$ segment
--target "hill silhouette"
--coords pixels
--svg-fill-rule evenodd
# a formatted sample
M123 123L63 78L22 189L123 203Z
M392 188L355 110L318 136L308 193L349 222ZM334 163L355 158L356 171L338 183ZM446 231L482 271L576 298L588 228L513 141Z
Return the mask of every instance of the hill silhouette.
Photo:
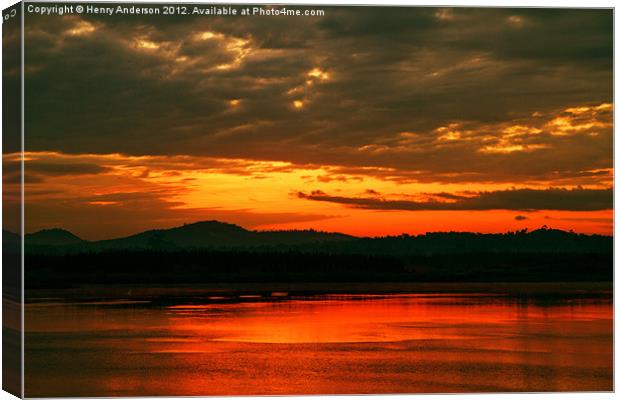
M25 244L31 252L63 251L68 252L118 250L127 249L171 249L248 247L309 245L324 242L339 242L356 239L352 236L339 233L321 232L313 230L263 231L252 231L233 224L216 221L202 221L168 229L158 229L150 230L126 237L96 241L85 241L67 230L57 229L48 229L25 235ZM7 240L18 240L18 236L10 232L6 232Z
M344 234L309 231L286 231L264 232L247 230L237 225L216 221L203 221L168 229L149 230L138 234L123 238L93 242L88 245L92 249L147 249L151 248L164 249L194 248L201 247L231 247L283 245L303 244L324 241L335 241L353 238Z
M147 284L195 284L221 282L426 282L510 282L611 281L613 276L613 238L609 236L587 235L545 228L529 232L525 230L498 234L487 234L460 232L444 232L371 238L360 238L337 233L306 231L251 231L235 225L214 221L205 221L168 229L151 230L123 238L99 241L85 241L67 231L56 229L26 235L26 288L64 287L84 285ZM5 231L5 240L14 241L20 238Z
M266 231L252 231L233 224L216 221L202 221L168 229L156 229L121 238L97 241L86 241L63 229L49 229L25 235L26 248L29 253L59 253L99 252L114 250L159 250L219 249L281 251L295 250L326 253L348 253L398 255L425 255L451 253L490 252L558 252L578 253L589 252L604 253L612 251L613 240L610 236L578 234L544 227L530 232L526 230L494 234L487 234L467 232L433 232L417 235L406 235L361 238L339 233L308 230ZM12 233L6 232L7 238L11 238Z
M58 228L54 228L52 229L46 229L33 233L25 235L25 241L27 244L38 245L59 246L80 244L85 241L72 233L66 230Z

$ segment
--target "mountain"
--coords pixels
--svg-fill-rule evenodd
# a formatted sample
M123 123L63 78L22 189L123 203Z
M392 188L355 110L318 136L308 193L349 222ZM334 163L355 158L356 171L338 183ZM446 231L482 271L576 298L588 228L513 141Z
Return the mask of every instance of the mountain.
M93 242L83 241L67 231L56 229L26 235L27 266L25 281L32 288L69 287L92 284L103 285L128 284L187 284L223 282L499 282L610 282L613 276L613 236L587 235L549 229L491 234L460 232L437 232L413 236L407 235L367 238L359 238L341 234L312 231L250 231L236 225L214 221L205 221L168 229L151 230L123 238ZM9 241L15 236L5 235Z
M236 225L214 221L205 221L191 224L186 224L182 226L169 229L162 229L150 230L127 237L108 240L104 240L93 243L95 247L104 249L125 248L159 248L182 247L193 247L216 246L233 243L246 242L248 237L253 233Z
M56 228L51 229L46 229L33 233L25 235L25 241L27 245L48 246L58 246L73 245L85 243L85 241L67 230Z
M523 253L532 252L555 253L610 253L613 248L613 238L609 236L576 234L572 232L544 228L530 232L524 231L495 234L486 234L466 232L432 232L414 236L406 235L366 238L359 238L339 233L322 232L311 230L271 231L252 231L233 224L216 221L204 221L167 229L150 230L126 237L99 241L85 241L65 230L59 229L49 229L26 235L26 243L28 252L99 252L111 250L162 250L173 251L191 249L204 249L280 251L303 251L312 253L386 255L396 256L471 253Z
M352 236L336 233L319 232L310 230L306 231L253 231L247 230L237 225L216 221L203 221L169 229L150 230L127 237L88 243L86 247L96 250L115 249L170 249L216 247L249 247L298 245L347 240L353 239Z

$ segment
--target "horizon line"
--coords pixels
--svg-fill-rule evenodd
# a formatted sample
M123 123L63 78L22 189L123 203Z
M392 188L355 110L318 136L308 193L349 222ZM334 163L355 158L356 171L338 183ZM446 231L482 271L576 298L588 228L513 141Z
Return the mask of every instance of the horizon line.
M497 235L523 233L529 233L541 230L559 231L577 235L613 237L613 233L609 235L597 233L585 233L576 231L572 229L568 230L550 227L545 224L538 228L532 229L527 228L497 232L458 231L454 230L438 231L427 231L423 233L411 234L404 232L397 234L359 236L336 231L317 230L313 228L297 229L250 229L238 224L219 220L211 219L213 220L201 220L193 222L185 223L167 228L152 228L121 236L93 240L85 239L66 228L58 227L43 228L35 231L28 232L24 232L23 235L31 235L47 231L59 230L67 232L81 240L88 242L99 242L103 241L124 239L151 231L164 231L182 228L186 226L195 225L203 223L215 223L234 226L242 229L248 232L260 233L277 232L313 232L347 236L353 239L368 239L396 237L406 236L413 237L424 236L430 234L450 233L486 235ZM17 233L3 228L3 232L20 235Z

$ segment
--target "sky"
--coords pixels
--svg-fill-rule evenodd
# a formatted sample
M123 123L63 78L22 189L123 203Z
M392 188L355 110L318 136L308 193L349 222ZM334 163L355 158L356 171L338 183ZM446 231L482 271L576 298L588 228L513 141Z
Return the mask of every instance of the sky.
M585 233L612 234L613 220L613 43L612 10L431 8L324 7L324 17L95 16L91 15L26 16L25 49L25 130L26 232L59 226L91 241L211 219L235 223L249 229L314 229L369 236L446 231L504 232L545 226ZM19 148L4 145L5 185L9 193L19 188ZM20 76L9 68L6 81ZM5 44L19 38L5 37Z

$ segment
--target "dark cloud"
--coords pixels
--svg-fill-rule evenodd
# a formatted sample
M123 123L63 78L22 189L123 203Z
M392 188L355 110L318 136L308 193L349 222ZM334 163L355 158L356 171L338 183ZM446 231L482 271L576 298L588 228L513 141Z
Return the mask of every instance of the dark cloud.
M536 180L558 181L612 167L611 114L583 117L604 119L608 123L563 136L555 135L548 123L569 107L612 103L612 10L588 10L379 7L326 7L326 17L272 18L163 18L159 16L85 17L26 17L26 67L27 149L76 153L121 153L135 155L192 155L289 161L296 164L330 164L344 168L379 167L389 179L447 182L501 182ZM541 133L507 138L502 129L514 123L537 126ZM439 129L457 123L459 140L441 141ZM329 74L327 80L307 75L316 67ZM294 100L304 103L300 110L293 107ZM519 150L501 152L502 146Z
M528 220L529 218L525 216L521 215L518 215L513 218L517 221L521 221Z
M378 210L406 210L411 211L434 210L493 210L497 209L530 211L541 210L591 211L613 209L613 189L568 189L550 188L545 190L527 189L518 189L480 192L459 196L451 195L452 202L400 200L382 199L382 198L331 196L319 190L308 193L298 192L296 197L303 199L341 204L354 208Z
M98 164L80 163L65 164L61 163L55 163L35 162L31 161L26 163L27 173L33 173L43 175L57 176L70 175L96 174L103 173L109 169Z
M96 163L72 162L47 162L36 160L27 160L24 164L24 182L27 184L44 183L47 177L100 174L109 171L109 168ZM13 160L3 162L3 181L7 184L20 184L22 179L22 166L20 160ZM33 186L28 188L29 195L34 190Z

